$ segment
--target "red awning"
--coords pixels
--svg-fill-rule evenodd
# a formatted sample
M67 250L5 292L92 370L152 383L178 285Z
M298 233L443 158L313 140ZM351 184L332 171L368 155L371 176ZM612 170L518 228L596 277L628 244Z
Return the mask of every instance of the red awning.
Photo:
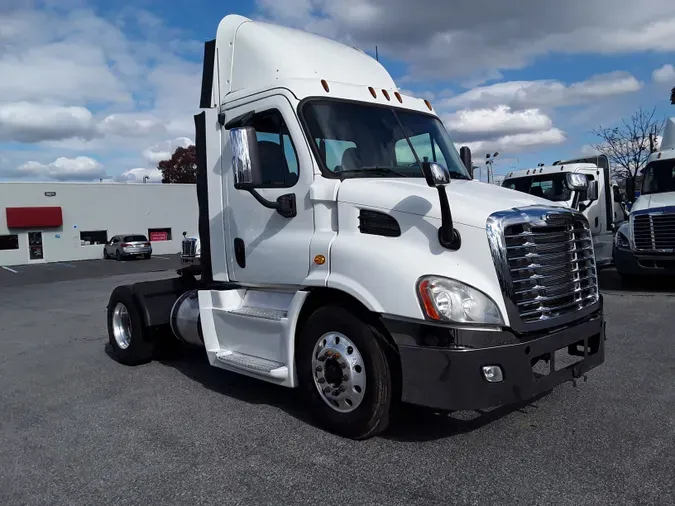
M13 208L6 208L7 228L48 228L59 227L63 224L61 207L17 207Z

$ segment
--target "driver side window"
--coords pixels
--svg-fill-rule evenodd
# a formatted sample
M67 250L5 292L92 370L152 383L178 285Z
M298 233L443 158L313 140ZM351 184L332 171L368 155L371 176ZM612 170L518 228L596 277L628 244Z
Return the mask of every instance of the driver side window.
M287 126L280 112L274 108L255 114L247 124L255 128L258 145L258 151L262 175L262 187L292 187L297 183L299 175L299 167L297 154Z

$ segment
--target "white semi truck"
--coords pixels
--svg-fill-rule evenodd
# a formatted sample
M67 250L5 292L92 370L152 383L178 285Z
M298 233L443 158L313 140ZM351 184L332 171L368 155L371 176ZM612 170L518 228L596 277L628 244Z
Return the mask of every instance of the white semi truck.
M580 211L588 219L593 237L595 255L598 267L610 265L612 261L612 253L616 229L626 218L618 185L611 181L609 162L605 155L557 161L550 165L509 172L502 182L501 186L540 197Z
M605 326L588 221L582 214L538 198L471 180L471 152L463 147L459 155L430 102L402 94L381 64L361 51L312 34L232 15L221 20L215 40L206 43L200 113L195 116L201 263L181 269L175 278L115 287L108 304L107 323L114 358L125 364L147 363L162 346L178 342L204 347L210 365L290 388L301 388L320 426L344 436L361 440L384 430L399 401L445 410L470 410L525 401L564 382L576 380L604 361Z
M187 231L183 231L183 239L181 243L181 248L180 255L182 263L187 263L194 264L200 262L201 250L201 242L198 233L187 236Z
M625 281L631 282L642 276L652 276L675 275L675 118L668 118L659 150L651 154L642 173L642 184L639 197L635 198L635 181L631 178L627 179L626 191L630 204L629 220L619 227L616 234L613 252L614 263L619 274Z

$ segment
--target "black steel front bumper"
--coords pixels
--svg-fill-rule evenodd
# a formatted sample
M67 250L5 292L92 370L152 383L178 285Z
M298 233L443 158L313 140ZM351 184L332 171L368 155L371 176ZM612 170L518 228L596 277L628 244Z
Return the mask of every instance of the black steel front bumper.
M652 276L656 275L675 276L675 254L649 254L637 253L629 249L620 248L614 245L613 252L613 260L618 273L625 275L643 275Z
M494 331L465 330L416 321L406 321L386 316L381 320L399 347L402 371L402 401L410 403L445 410L474 410L526 401L563 383L581 377L590 370L604 362L605 324L601 309L585 321L544 335L520 336L508 330ZM499 365L503 372L503 382L491 383L483 376L482 366ZM545 359L552 358L545 369L550 372L545 375L539 374ZM580 360L573 364L561 367L562 357L565 363L573 359ZM576 350L576 356L570 356L570 350Z

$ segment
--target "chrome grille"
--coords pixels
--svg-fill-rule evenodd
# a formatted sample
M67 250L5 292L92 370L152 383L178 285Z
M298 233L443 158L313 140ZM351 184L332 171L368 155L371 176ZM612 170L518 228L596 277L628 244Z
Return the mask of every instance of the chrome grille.
M533 206L526 208L496 213L488 219L488 237L512 326L520 331L536 330L572 321L595 309L599 301L598 281L591 232L586 218L580 213L573 210ZM547 214L551 219L546 221Z
M181 256L186 257L196 257L196 239L184 239L182 242L182 247Z
M675 210L667 212L662 211L639 214L636 213L633 217L633 236L636 250L649 251L675 251Z

